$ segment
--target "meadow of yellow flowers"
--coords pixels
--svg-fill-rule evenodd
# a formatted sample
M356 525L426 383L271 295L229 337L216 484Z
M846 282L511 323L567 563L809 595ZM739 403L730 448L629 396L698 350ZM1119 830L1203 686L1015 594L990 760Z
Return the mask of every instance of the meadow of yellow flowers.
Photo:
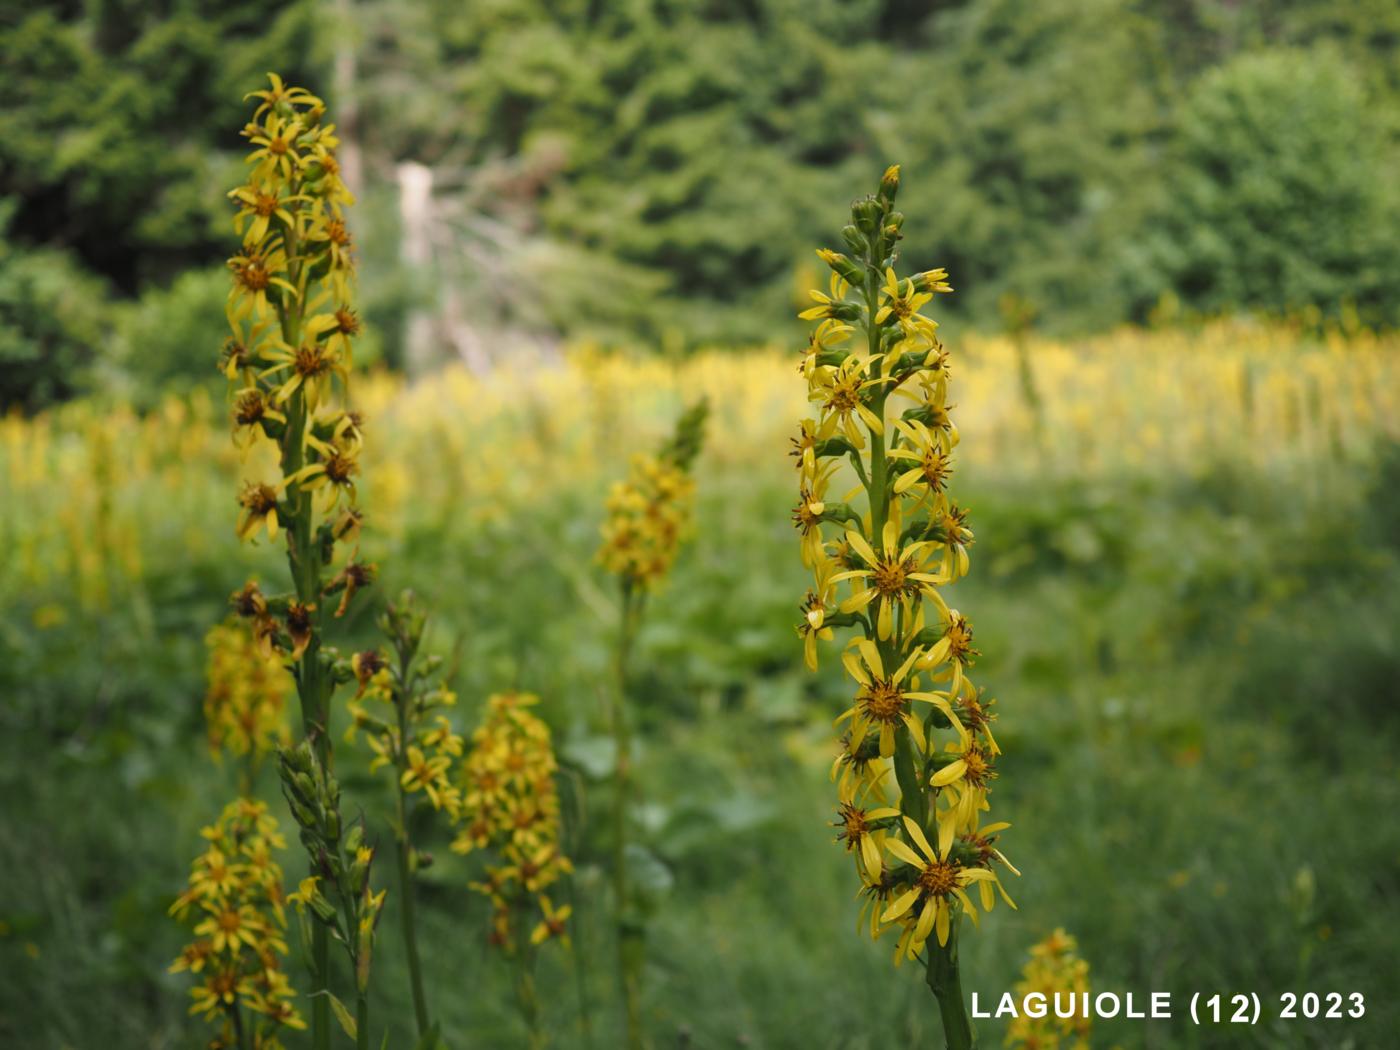
M1016 348L1009 339L969 337L960 342L958 426L968 438L960 451L967 473L986 479L1053 477L1074 479L1192 472L1219 459L1292 478L1314 492L1329 464L1369 457L1375 438L1393 433L1400 410L1400 337L1305 338L1287 328L1221 323L1190 332L1123 331L1072 344L1034 339L1028 349L1041 399L1042 431L1017 382ZM628 451L663 435L684 398L704 393L713 406L708 468L782 480L783 463L754 452L784 446L805 408L805 392L790 381L797 359L790 350L710 351L679 362L602 353L585 345L550 367L482 376L455 369L413 387L382 373L356 383L356 399L376 433L363 455L363 487L376 508L377 531L391 538L429 522L506 520L563 492L591 492L624 469ZM177 550L198 557L229 546L229 538L207 526L220 518L241 459L230 443L222 405L204 393L168 400L149 415L87 401L28 418L0 419L0 520L17 586L70 591L85 609L98 609L136 591L150 563ZM64 616L63 609L45 606L34 611L42 621ZM270 452L254 447L251 472Z

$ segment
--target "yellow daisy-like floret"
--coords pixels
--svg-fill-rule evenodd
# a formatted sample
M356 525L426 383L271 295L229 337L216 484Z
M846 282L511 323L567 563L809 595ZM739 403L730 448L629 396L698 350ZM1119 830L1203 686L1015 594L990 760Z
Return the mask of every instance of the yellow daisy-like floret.
M848 529L846 539L865 567L836 574L832 581L860 580L864 585L840 605L843 612L862 611L873 602L876 607L877 636L882 640L890 638L894 632L896 610L900 611L912 619L922 608L921 599L929 594L934 586L948 582L946 573L924 571L932 544L925 540L900 545L900 530L897 520L889 520L883 526L881 547L878 553L857 529Z
M938 945L943 946L948 942L954 900L969 914L975 913L973 906L964 889L973 882L993 880L992 873L988 869L968 867L950 855L948 848L935 849L916 822L906 816L903 822L906 834L917 851L900 838L888 837L885 843L886 849L895 858L910 866L913 871L913 883L894 900L881 916L883 923L895 922L908 912L918 917L902 941L907 959L921 952L931 932L937 934Z
M884 385L886 380L879 378L866 378L869 359L851 355L838 366L816 370L810 383L809 399L821 406L824 421L833 421L844 437L857 449L866 448L866 439L859 424L863 424L874 435L884 435L884 423L866 402L866 392Z
M896 731L902 724L921 751L926 747L922 724L912 711L911 700L932 704L961 732L961 726L948 700L940 694L908 689L904 683L920 654L916 648L893 673L887 673L879 647L869 639L859 639L841 656L846 670L860 687L852 706L837 719L837 724L850 718L853 746L858 747L868 732L878 734L881 758L894 755Z

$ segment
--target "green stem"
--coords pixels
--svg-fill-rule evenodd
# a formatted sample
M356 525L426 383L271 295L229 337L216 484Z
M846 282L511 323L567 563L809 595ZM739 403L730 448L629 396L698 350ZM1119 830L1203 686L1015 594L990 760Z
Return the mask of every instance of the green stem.
M533 975L523 954L518 954L517 993L521 1014L526 1026L530 1049L536 1050L545 1046L545 1040L540 1021L540 1006Z
M316 922L313 928L313 990L322 993L312 998L313 1047L317 1050L329 1050L331 1042L331 1020L328 971L329 967L329 935L327 927L322 922Z
M413 850L409 835L406 793L402 785L402 777L406 764L407 726L407 707L410 698L406 691L398 697L397 708L399 731L397 791L397 823L396 846L400 886L402 931L409 968L410 984L419 1039L427 1034L430 1024L423 983L421 965L416 936L415 899L413 872ZM407 681L407 660L402 660L402 680Z
M1034 441L1039 454L1043 456L1045 452L1045 441L1042 404L1035 378L1032 361L1024 334L1018 333L1012 338L1017 355L1019 383L1022 397L1031 419L1032 432Z
M870 543L879 551L882 541L882 534L887 515L886 489L888 464L886 459L883 433L872 432L871 437L869 480L866 486L871 515L872 531ZM878 362L879 346L879 329L874 320L878 307L878 280L872 269L868 274L864 291L867 309L866 325L868 340L868 353L878 361L873 368L872 378L880 378L883 372L883 364ZM870 407L883 423L885 414L886 391L883 385L872 388L875 392ZM871 267L877 265L872 253L870 260Z
M249 1045L248 1038L248 1033L244 1027L240 1003L235 1002L229 1010L233 1025L236 1042L239 1050L248 1050Z
M370 1045L369 1024L369 1004L367 994L359 994L357 998L356 1027L356 1042L357 1050L369 1050Z
M938 1003L948 1050L972 1050L978 1044L965 1006L960 980L957 937L958 931L958 917L954 916L947 946L940 947L929 941L926 981Z
M582 950L574 949L571 953L578 1001L579 1017L579 1025L584 1045L591 1049L593 1045L593 1034L591 1012L591 998L588 985L586 965ZM586 943L586 933L583 923L584 916L581 903L573 879L567 881L567 891L574 921L575 938L580 946Z
M615 745L616 797L614 808L614 838L613 877L616 912L619 974L626 1013L627 1043L629 1050L639 1050L643 1045L641 1032L639 982L642 946L636 919L632 914L627 864L628 814L631 790L631 740L627 714L628 668L636 626L638 604L632 580L624 579L622 586L622 607L616 661L616 686L613 704L612 725Z
M323 682L320 657L321 611L318 605L314 632L297 666L296 675L304 735L311 740L325 771L331 771L332 755L328 727L330 682ZM288 562L298 600L305 605L317 604L321 587L319 551L315 549L312 526L312 496L298 487L285 495L292 516L288 524ZM313 932L313 961L315 990L327 993L312 998L312 1039L314 1050L329 1050L331 1043L331 1015L329 999L329 931L323 923L316 923ZM299 388L288 401L286 426L281 443L282 477L290 476L305 464L304 436L309 411L304 388ZM281 311L283 336L290 346L296 346L300 338L300 307Z

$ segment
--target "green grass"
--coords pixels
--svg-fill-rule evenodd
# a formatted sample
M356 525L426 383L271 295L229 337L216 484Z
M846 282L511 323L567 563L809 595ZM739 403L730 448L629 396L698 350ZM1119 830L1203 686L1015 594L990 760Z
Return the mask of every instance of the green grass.
M1009 887L1021 910L1000 909L964 939L965 987L991 1000L1012 985L1030 943L1060 925L1078 936L1096 990L1174 993L1174 1022L1101 1022L1095 1046L1380 1047L1400 1023L1388 986L1400 930L1400 771L1397 766L1400 586L1393 458L1371 473L1351 468L1323 471L1308 494L1284 477L1205 468L1194 476L1037 482L977 478L960 493L975 514L974 572L955 597L977 624L981 676L999 698L1002 762L995 813L1015 823L1003 845L1025 875ZM646 876L654 905L645 998L647 1024L657 1047L847 1048L940 1045L937 1012L917 972L889 966L893 944L856 938L853 871L831 835L830 724L846 697L832 647L818 676L805 673L792 627L805 583L787 513L786 475L713 470L701 461L699 537L651 608L637 657ZM202 741L203 633L253 564L277 570L272 552L235 552L222 541L193 551L176 547L109 610L39 630L31 613L66 594L11 591L0 627L0 970L0 1044L12 1047L185 1047L199 1038L185 1014L187 978L164 974L182 935L164 911L182 885L198 832L232 791L233 772L210 764ZM413 585L434 609L433 642L458 652L463 725L489 690L518 685L541 693L564 758L579 906L575 953L547 952L539 978L556 1046L584 1046L579 993L588 1001L594 1048L620 1045L606 897L603 710L608 640L577 576L588 577L598 515L596 493L565 492L533 521L526 539L509 522L467 526L443 516L378 542L386 592ZM456 1048L524 1045L506 971L486 950L484 901L464 888L471 868L425 823L437 861L426 875L422 927L431 1004ZM1259 992L1269 1005L1283 990L1366 993L1364 1021L1297 1021L1215 1032L1194 1028L1183 1014L1192 992ZM375 1017L390 1025L389 1047L412 1046L407 988L391 897L376 956ZM350 807L362 807L387 846L388 785L366 774L364 755L342 747L340 765ZM982 1023L984 1045L1000 1045L1000 1023ZM1317 886L1311 902L1297 888L1309 870ZM270 771L259 790L277 798Z

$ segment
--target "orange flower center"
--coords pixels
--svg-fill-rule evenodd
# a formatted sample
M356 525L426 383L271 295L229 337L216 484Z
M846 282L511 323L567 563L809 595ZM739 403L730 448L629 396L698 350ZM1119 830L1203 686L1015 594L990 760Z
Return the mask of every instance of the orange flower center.
M949 653L950 657L961 662L967 662L968 656L977 655L979 651L972 647L973 633L971 624L962 616L956 616L948 628L947 636L949 640Z
M269 513L277 507L277 495L275 489L265 484L254 484L246 487L239 498L241 505L253 514L261 516Z
M933 896L946 897L957 887L958 866L942 861L935 861L926 866L918 878L918 886L926 893Z
M900 721L906 702L905 696L900 689L888 680L876 678L869 685L864 687L856 699L862 710L870 720L882 723L895 723Z
M319 344L301 346L296 353L294 361L294 367L297 373L305 377L311 377L322 374L331 368L331 358Z
M256 261L250 261L239 268L236 275L238 280L250 291L257 292L265 290L270 283L271 275L263 265Z
M932 447L925 451L922 462L922 470L925 481L936 491L941 491L952 472L950 459L940 449Z
M911 559L896 560L890 559L881 559L872 570L871 581L875 588L882 596L891 597L904 593L908 586L908 575L915 570Z

